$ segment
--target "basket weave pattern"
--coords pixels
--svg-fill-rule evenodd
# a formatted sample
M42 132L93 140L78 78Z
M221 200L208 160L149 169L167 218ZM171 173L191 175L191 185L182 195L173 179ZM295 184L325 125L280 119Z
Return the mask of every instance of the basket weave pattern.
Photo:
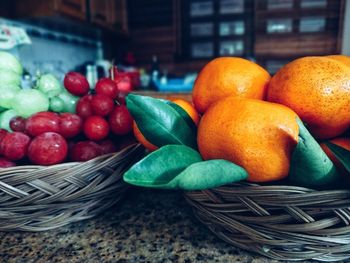
M264 186L248 184L234 184L209 190L188 192L184 195L193 209L197 218L221 239L239 248L258 253L273 259L282 260L302 260L313 259L323 261L334 261L350 259L350 190L317 191L301 187L287 186Z
M117 153L104 155L83 163L71 162L44 167L35 165L21 166L10 168L0 169L0 231L20 230L25 231L40 231L52 229L73 222L93 217L110 207L119 201L128 187L122 180L123 172L140 158L143 153L143 148L139 145L132 145Z

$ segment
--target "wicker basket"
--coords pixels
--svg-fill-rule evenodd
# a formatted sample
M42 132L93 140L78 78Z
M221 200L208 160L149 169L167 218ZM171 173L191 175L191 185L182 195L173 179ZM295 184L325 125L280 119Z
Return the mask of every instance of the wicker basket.
M204 191L185 192L185 197L194 210L196 217L214 233L223 240L237 247L266 256L273 259L294 261L311 259L323 261L336 261L350 259L350 190L317 191L300 187L275 185L267 186L245 183L247 184L235 184Z
M77 221L93 217L110 207L120 200L128 186L121 179L124 171L141 157L144 151L142 147L134 144L117 153L104 155L83 163L71 162L45 167L36 165L30 166L20 166L0 170L0 231L11 231L15 230L28 231L41 231L56 228Z

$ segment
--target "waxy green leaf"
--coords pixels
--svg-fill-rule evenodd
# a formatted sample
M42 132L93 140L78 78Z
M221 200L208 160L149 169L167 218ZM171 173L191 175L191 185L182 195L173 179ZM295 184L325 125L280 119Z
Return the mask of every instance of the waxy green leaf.
M339 175L334 165L324 152L316 140L312 136L299 119L297 120L299 127L299 140L297 145L292 155L291 162L289 179L293 182L299 185L304 186L326 186L335 182L339 179Z
M350 172L350 151L330 142L327 142L325 143L331 151L344 166L347 171Z
M231 162L224 160L219 159L217 160L213 160L205 161L193 164L188 167L172 180L169 184L176 188L187 190L203 190L218 187L223 185L240 181L248 178L248 174L245 169Z
M196 136L196 131L187 123L179 112L172 106L162 100L149 97L132 94L129 94L126 98L127 106L139 129L146 139L153 144L159 147L170 144L186 145L193 148L197 149Z
M191 164L202 161L200 154L192 148L182 145L167 145L149 154L140 161L135 164L125 173L123 178L125 182L135 185L148 187L152 188L171 189L174 187L167 184Z
M197 190L208 189L243 180L248 177L248 173L241 167L225 160L215 160L203 161L199 153L191 148L183 145L168 145L163 147L148 155L129 169L124 175L123 180L129 184L151 188L168 189Z
M170 101L165 101L165 102L176 110L186 122L191 129L196 133L197 133L197 127L193 120L192 119L189 115L183 108L176 104Z

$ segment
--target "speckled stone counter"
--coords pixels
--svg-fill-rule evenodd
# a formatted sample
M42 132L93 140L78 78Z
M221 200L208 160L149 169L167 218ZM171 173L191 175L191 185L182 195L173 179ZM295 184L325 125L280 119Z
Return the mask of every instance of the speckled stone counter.
M21 262L25 263L34 262L189 262L277 262L236 249L217 238L195 219L189 207L179 192L159 191L154 191L139 189L132 189L123 201L97 218L72 224L58 229L45 232L35 233L11 232L13 233L0 232L0 262Z

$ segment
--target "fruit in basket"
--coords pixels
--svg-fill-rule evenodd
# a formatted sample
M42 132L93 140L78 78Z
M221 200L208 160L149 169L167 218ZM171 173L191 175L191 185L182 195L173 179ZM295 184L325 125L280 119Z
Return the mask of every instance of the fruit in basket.
M91 104L92 110L94 114L95 115L102 116L106 116L111 113L114 107L114 103L112 99L109 97L105 95L101 94L94 94L96 95L92 95Z
M29 144L31 140L29 136L21 132L10 132L12 133L7 133L1 141L0 147L0 151L3 156L10 160L15 161L23 159L27 154L27 151Z
M81 118L85 119L88 117L93 115L93 110L91 104L91 102L93 95L89 94L80 98L77 103L76 108L76 112Z
M17 117L14 117L10 120L9 125L10 129L13 131L21 132L25 132L26 120L25 118L19 116L15 116Z
M2 140L8 132L6 129L1 129L0 127L0 144Z
M90 90L90 86L85 76L77 72L70 72L65 75L64 82L64 87L72 94L78 96L82 96L86 95L89 91Z
M94 141L98 141L104 139L108 136L110 129L109 125L106 119L100 116L98 116L92 115L94 116L89 116L85 121L83 125L83 129L85 136L89 139Z
M10 120L18 115L18 113L14 110L10 109L0 113L0 128L3 129L8 130L6 131L11 131L10 124Z
M17 164L11 161L6 158L2 157L0 157L0 168L5 168L17 166L15 165Z
M0 51L0 70L4 70L3 69L12 71L18 75L22 75L23 73L23 68L21 64L17 58L8 52Z
M343 174L349 174L346 170L344 166L333 153L323 141L320 145L321 147L327 155L335 165L340 173ZM350 138L346 137L337 137L339 138L335 138L329 141L330 142L343 148L347 150L350 150Z
M64 112L65 108L65 106L64 101L60 98L56 96L57 97L54 97L50 98L49 105L49 110L55 112Z
M80 141L73 145L71 150L70 153L69 157L71 161L76 161L81 162L90 160L102 154L102 150L98 144L92 141Z
M132 131L133 119L128 109L125 105L119 105L121 106L116 106L110 114L108 118L109 125L112 132L113 133L117 135L124 135L129 133Z
M288 176L291 156L292 152L298 141L298 125L296 121L297 117L296 113L290 109L282 105L258 100L239 98L232 96L221 100L210 107L202 117L198 129L198 135L197 140L200 153L205 160L212 159L224 159L232 162L245 168L249 175L248 180L252 182L268 182L282 179Z
M208 109L211 104L223 98L233 95L241 97L259 99L264 99L266 87L270 79L269 73L264 69L258 65L248 60L236 57L221 57L210 61L200 72L195 82L193 89L193 102L198 112L203 113Z
M143 135L139 129L136 123L137 122L133 122L133 133L138 142L142 144L146 149L150 151L154 151L158 149L159 148L155 145L149 142Z
M57 97L63 101L64 107L62 111L60 112L68 112L75 113L76 111L76 106L79 99L79 97L75 96L68 92L64 91L65 92L61 92Z
M117 84L111 79L109 78L102 78L100 79L99 79L95 86L95 90L96 94L106 95L107 96L112 99L116 99L119 92Z
M24 117L26 118L37 112L43 111L47 111L49 107L49 100L46 96L45 94L38 90L34 89L21 89L16 95L13 100L13 107L11 108L17 112L18 116Z
M20 86L21 82L21 75L19 75L14 72L10 70L2 69L0 69L0 81L1 85L6 86Z
M66 159L68 151L68 146L66 141L60 134L53 132L47 132L39 135L34 138L29 145L28 150L28 157L33 164L44 165L50 165L57 164L62 162Z
M287 64L278 71L271 80L267 92L267 100L285 105L293 109L306 124L311 133L317 138L324 139L335 137L343 133L350 125L350 68L344 64L333 59L322 57L305 57L293 61Z
M340 62L341 62L346 65L350 67L350 58L349 56L341 55L330 55L325 57L329 58L334 59Z
M26 133L34 137L46 132L52 132L59 133L60 131L60 117L57 113L49 112L39 112L32 115L28 118L27 119L25 123L25 129Z
M118 150L116 145L113 140L109 139L104 139L106 140L103 140L99 142L98 143L100 147L102 154L106 154L109 153L117 152L117 149Z
M15 98L17 94L21 89L19 86L10 86L6 85L4 86L0 86L0 106L6 109L11 109L13 105L14 98Z
M82 118L76 114L70 113L62 113L61 115L60 113L59 133L65 138L72 138L78 135L82 132L83 122Z
M45 74L40 76L37 82L37 89L44 93L48 98L51 98L56 96L63 92L63 88L60 82L54 75L50 74Z

